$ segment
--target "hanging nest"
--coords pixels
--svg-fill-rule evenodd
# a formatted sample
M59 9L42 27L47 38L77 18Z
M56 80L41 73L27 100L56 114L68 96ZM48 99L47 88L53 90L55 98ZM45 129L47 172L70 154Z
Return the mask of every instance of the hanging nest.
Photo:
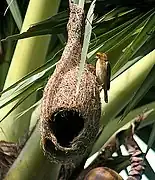
M82 30L84 25L84 12L82 8L77 5L70 3L70 16L69 21L67 26L68 34L68 41L65 48L61 58L56 67L55 71L49 80L45 88L43 96L41 112L41 124L40 128L41 134L41 141L42 147L45 153L50 160L55 162L59 162L63 164L76 164L80 162L88 153L94 142L99 129L99 121L101 112L100 95L98 86L98 82L96 81L95 68L90 65L86 65L82 76L78 93L76 92L77 86L77 76L79 69L79 63L81 55Z

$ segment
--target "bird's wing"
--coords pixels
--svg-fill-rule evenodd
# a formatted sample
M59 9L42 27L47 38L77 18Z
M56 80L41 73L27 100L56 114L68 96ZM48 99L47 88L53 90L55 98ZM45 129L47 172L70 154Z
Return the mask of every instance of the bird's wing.
M105 87L108 91L110 88L110 82L111 70L110 63L108 62L106 62L106 74L105 83Z

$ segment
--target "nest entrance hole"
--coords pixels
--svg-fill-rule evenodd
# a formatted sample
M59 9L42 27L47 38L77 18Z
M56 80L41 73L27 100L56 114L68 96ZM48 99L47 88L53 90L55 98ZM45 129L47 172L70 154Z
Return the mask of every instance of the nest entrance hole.
M68 111L64 110L60 110L62 111L57 112L53 115L52 122L50 124L50 128L52 129L53 133L57 139L57 141L61 146L66 147L70 147L70 143L72 142L74 138L78 136L81 131L84 127L84 120L80 115L78 112L72 110Z

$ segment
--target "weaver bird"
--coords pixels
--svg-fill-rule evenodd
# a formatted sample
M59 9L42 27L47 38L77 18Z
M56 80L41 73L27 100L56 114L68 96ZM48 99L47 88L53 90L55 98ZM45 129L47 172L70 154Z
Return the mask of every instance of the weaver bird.
M104 53L98 52L96 55L97 60L96 65L96 74L97 80L104 90L104 100L107 104L108 102L108 94L107 92L110 88L110 79L111 71L110 64L108 60L107 55Z

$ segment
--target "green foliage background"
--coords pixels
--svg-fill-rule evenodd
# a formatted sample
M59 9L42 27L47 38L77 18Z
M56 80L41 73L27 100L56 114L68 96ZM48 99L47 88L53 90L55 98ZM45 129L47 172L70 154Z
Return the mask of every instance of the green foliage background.
M29 0L13 1L8 0L2 4L2 13L6 10L9 4L9 8L5 15L0 15L0 36L1 40L0 49L0 87L1 91L0 106L0 117L1 125L0 140L4 140L17 142L27 135L31 135L19 156L7 174L6 179L29 180L35 177L38 179L56 179L61 165L50 164L43 155L39 144L40 138L38 128L38 124L32 134L31 133L35 126L39 118L40 108L40 100L42 96L43 89L49 77L53 73L56 63L60 58L67 39L66 26L68 19L68 2L57 0L52 1L48 0L40 1L32 0L29 5ZM85 36L83 50L81 57L79 76L79 83L85 62L95 64L95 55L97 51L107 52L112 68L111 87L109 94L109 104L102 103L101 127L105 127L92 149L92 153L99 151L102 146L107 142L110 137L140 114L146 115L146 118L139 127L143 128L146 127L152 131L148 145L148 148L153 148L154 136L154 128L150 128L149 125L154 123L154 116L155 98L154 94L155 88L155 70L154 66L155 62L155 52L154 48L155 34L155 9L150 5L144 8L144 4L137 5L136 3L131 5L109 2L100 0L91 5L90 1L85 1L85 8L87 15ZM84 1L74 1L83 7ZM101 100L104 94L101 91ZM94 11L94 17L91 15ZM18 39L24 39L17 42ZM150 166L150 172L153 172Z

